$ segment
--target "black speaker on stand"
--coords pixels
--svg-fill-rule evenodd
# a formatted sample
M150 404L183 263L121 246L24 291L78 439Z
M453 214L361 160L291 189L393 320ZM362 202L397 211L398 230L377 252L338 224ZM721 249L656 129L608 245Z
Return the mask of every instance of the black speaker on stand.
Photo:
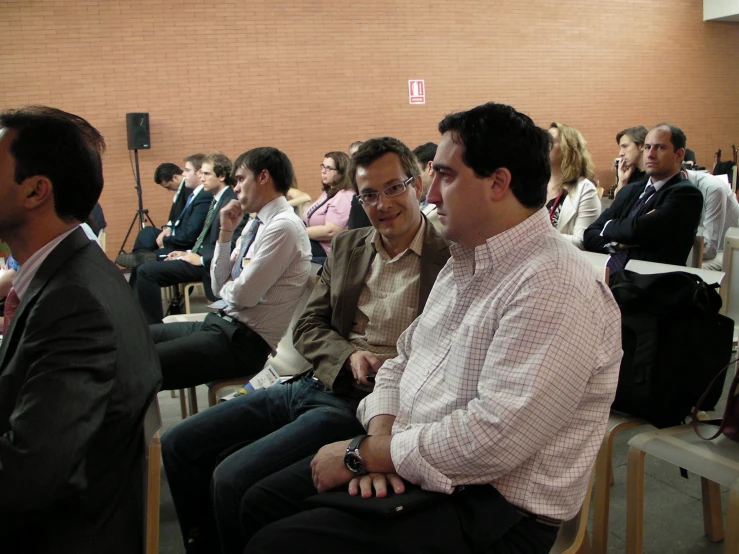
M124 248L133 229L138 222L139 229L143 229L146 225L147 220L154 228L155 225L149 214L147 209L144 210L141 184L138 151L140 149L151 149L150 138L149 114L142 112L126 113L126 123L128 147L128 151L134 150L135 166L135 174L136 188L138 199L138 208L134 216L119 250L119 254L124 252Z

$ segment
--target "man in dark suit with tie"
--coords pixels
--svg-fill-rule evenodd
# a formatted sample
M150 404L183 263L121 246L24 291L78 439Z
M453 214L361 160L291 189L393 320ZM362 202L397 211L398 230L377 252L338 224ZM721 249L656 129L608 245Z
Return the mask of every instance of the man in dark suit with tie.
M237 196L231 187L233 183L231 173L233 164L223 153L214 153L206 156L201 167L201 181L205 191L213 195L202 229L191 249L187 251L176 250L170 253L163 263L154 261L140 265L131 277L130 283L147 319L150 324L161 323L163 315L160 288L181 283L202 281L207 298L215 299L210 283L210 266L220 230L220 221L217 212ZM240 222L237 232L241 233L247 217Z
M612 254L607 264L612 274L623 270L629 260L634 259L684 266L691 248L701 218L703 199L699 190L680 173L686 142L685 134L677 127L667 124L659 124L648 132L644 145L644 159L648 180L628 184L618 195L612 205L584 232L584 250Z
M176 233L175 229L185 210L202 189L200 177L200 168L205 158L204 154L197 153L184 158L185 164L184 170L172 163L161 163L155 170L154 181L164 189L175 192L169 214L167 223L160 229L152 226L147 226L140 230L134 243L132 252L128 253L123 252L118 255L115 260L118 265L132 269L144 263L157 260L160 254L168 254L175 246L157 253L156 250L165 248L164 239ZM196 216L190 225L197 221L200 226L195 230L191 229L189 225L181 226L182 230L190 244L182 248L189 248L194 242L201 229L209 203L205 201L205 206L201 206L196 212Z
M122 275L79 227L97 201L103 186L101 154L106 146L100 133L82 118L51 108L34 106L0 114L0 235L7 241L20 265L9 294L18 306L5 314L7 327L0 350L0 550L7 552L82 554L143 553L144 461L143 419L162 378L147 325Z

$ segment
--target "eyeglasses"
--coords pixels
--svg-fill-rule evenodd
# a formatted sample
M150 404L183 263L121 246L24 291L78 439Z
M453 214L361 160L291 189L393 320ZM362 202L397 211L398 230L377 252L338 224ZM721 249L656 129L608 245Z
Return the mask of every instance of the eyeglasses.
M322 164L320 164L320 167L321 171L324 171L328 172L332 171L336 171L336 168L334 167L326 166Z
M389 198L398 196L404 193L407 188L415 178L411 176L402 183L391 185L382 190L381 192L384 196ZM375 205L379 198L380 192L375 191L373 192L361 193L357 195L359 201L362 205L369 206Z

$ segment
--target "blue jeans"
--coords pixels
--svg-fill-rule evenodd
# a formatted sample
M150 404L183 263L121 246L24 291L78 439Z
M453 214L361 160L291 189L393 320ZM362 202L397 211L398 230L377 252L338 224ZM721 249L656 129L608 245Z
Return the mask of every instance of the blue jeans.
M194 536L207 547L215 541L214 517L223 553L241 552L254 531L252 525L242 525L242 518L253 510L248 493L252 487L272 475L314 454L323 445L362 434L365 430L356 418L357 400L337 396L321 383L307 376L293 382L260 390L215 406L183 421L162 436L162 456L173 499L185 541ZM231 453L216 467L220 455L223 451L244 443L249 443Z

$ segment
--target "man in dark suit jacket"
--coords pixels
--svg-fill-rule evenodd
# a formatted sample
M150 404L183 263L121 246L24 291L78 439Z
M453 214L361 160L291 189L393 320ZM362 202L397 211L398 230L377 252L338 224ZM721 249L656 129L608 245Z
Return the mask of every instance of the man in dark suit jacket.
M282 482L281 472L291 473L296 463L306 467L318 447L339 437L348 438L363 430L354 413L360 399L373 389L371 379L384 360L395 355L398 335L421 313L437 275L449 257L448 245L420 213L419 200L423 184L412 152L398 140L385 138L366 141L356 154L349 172L371 168L374 176L371 185L358 189L365 197L365 207L374 227L343 232L335 237L324 270L294 333L295 346L313 366L313 370L287 384L260 390L216 406L182 422L162 437L163 458L185 542L191 541L188 552L214 552L210 484L213 473L213 499L222 553L240 552L251 534L274 515L258 501L260 492L274 478ZM234 450L214 471L217 456L224 450L248 441L249 445ZM390 196L377 197L390 189Z
M100 155L104 149L103 137L83 119L56 109L35 106L0 115L0 230L20 264L6 306L6 330L0 350L0 547L5 552L84 554L104 553L143 553L144 459L143 418L162 380L148 327L123 277L79 227L97 200L104 184Z
M147 319L150 324L161 323L163 316L160 287L182 283L202 281L207 297L215 300L210 284L210 266L220 230L219 210L237 196L232 188L232 163L223 153L215 153L207 156L201 167L201 180L205 191L213 195L207 213L203 227L192 248L186 252L177 250L171 252L163 262L149 262L139 266L131 276L130 283ZM246 216L234 233L237 238L240 234L247 220Z
M622 270L630 259L643 260L684 266L691 248L701 216L703 201L700 191L680 174L681 165L686 142L685 134L677 127L667 124L660 124L650 130L644 143L644 160L649 180L629 184L619 193L614 202L584 233L584 250L611 254L608 265L612 273Z

